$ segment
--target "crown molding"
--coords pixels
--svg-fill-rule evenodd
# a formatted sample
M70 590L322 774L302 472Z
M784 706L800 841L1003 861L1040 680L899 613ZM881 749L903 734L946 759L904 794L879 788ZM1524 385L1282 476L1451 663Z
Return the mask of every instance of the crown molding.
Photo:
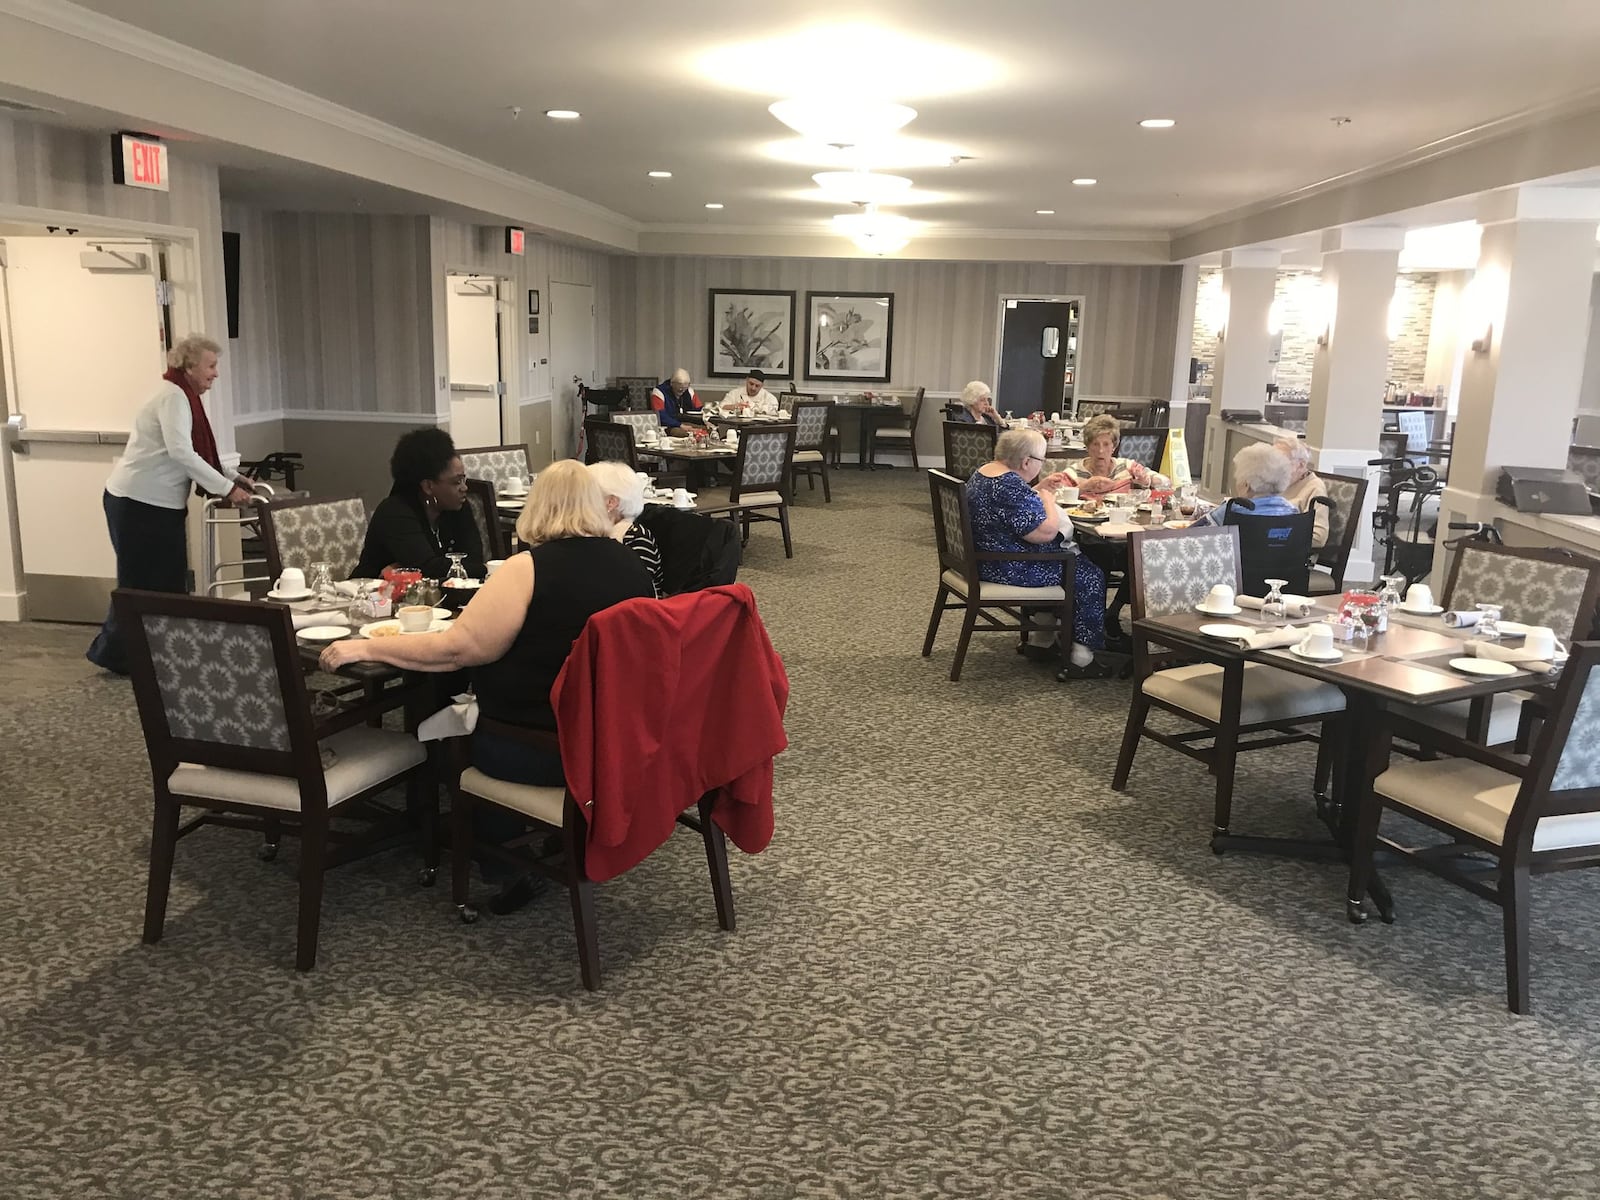
M520 192L535 200L558 205L613 224L637 236L642 223L596 203L462 153L300 89L64 0L0 0L0 12L113 52L129 55L160 69L216 86L425 160L492 185Z
M1130 242L1167 241L1170 233L1167 229L1133 228L1125 230L1087 229L1041 230L979 228L931 223L910 232L912 240L965 240L976 239L1039 242ZM640 226L640 235L673 235L805 238L849 241L848 237L825 224L755 225L731 225L700 223L648 223Z

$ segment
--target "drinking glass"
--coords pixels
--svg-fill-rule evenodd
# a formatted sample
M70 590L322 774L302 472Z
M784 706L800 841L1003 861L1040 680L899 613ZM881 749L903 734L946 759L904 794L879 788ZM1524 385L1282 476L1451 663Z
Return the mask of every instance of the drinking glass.
M355 579L350 581L355 586L355 591L347 607L346 615L347 623L353 628L357 628L373 620L376 616L372 603L373 594L370 586L371 580Z
M1501 618L1501 606L1493 603L1480 603L1475 606L1481 615L1475 627L1474 634L1477 639L1488 641L1498 640L1501 635L1498 623Z
M1193 485L1184 485L1178 489L1178 511L1183 518L1192 518L1196 512L1196 492Z
M464 567L465 552L447 552L446 556L449 560L450 564L446 577L446 581L466 581L468 577Z
M1339 615L1340 622L1348 626L1354 638L1364 644L1375 633L1378 622L1378 610L1379 598L1377 593L1366 589L1351 589L1343 594Z
M324 561L319 561L311 564L311 570L308 585L314 596L317 600L325 600L336 594L331 577L331 563Z
M1287 617L1286 604L1281 590L1288 581L1279 579L1265 579L1270 588L1263 601L1261 610L1262 620L1277 623L1283 623Z

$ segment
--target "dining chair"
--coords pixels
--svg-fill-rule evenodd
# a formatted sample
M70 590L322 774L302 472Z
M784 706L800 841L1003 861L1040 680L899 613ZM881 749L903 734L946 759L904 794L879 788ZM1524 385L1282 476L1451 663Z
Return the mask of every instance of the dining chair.
M1353 922L1365 920L1362 903L1374 851L1380 846L1502 908L1507 1002L1512 1013L1530 1012L1529 930L1532 875L1600 865L1600 671L1600 642L1576 642L1553 694L1550 714L1529 757L1500 754L1475 742L1436 732L1426 744L1430 752L1448 756L1390 765L1362 792L1346 908ZM1380 836L1381 818L1387 808L1443 833L1449 842L1421 847L1407 846ZM1494 882L1463 866L1452 852L1460 846L1493 859ZM1402 731L1385 729L1384 738Z
M659 384L660 380L652 376L615 376L611 381L612 386L624 390L628 396L628 407L636 413L649 409L649 397L651 390ZM653 417L654 412L647 414Z
M946 421L942 423L946 473L963 481L967 479L981 466L994 459L994 450L999 430L986 422Z
M653 411L636 412L613 411L610 418L611 423L631 428L636 446L643 432L650 429L657 430L661 429L659 416Z
M593 463L609 461L624 463L631 471L639 471L635 442L635 431L630 423L613 421L603 417L587 417L583 422L586 450L585 463Z
M1379 458L1398 461L1410 459L1407 450L1407 438L1404 433L1396 431L1392 432L1386 431L1378 436ZM1387 495L1394 483L1394 468L1384 467L1380 473L1378 485L1379 494Z
M1146 403L1143 415L1143 424L1148 427L1166 427L1170 421L1170 401L1163 399L1151 399Z
M1307 595L1335 595L1343 593L1345 572L1359 525L1359 519L1369 482L1366 477L1353 477L1318 471L1316 475L1326 486L1329 503L1327 511L1328 535L1323 547L1316 553L1315 566L1325 569L1310 572Z
M775 521L781 525L786 558L793 557L788 505L792 487L792 465L797 426L791 423L780 425L751 426L742 433L733 465L733 479L727 504L698 505L698 511L707 514L727 513L735 516L741 526L743 543L747 545L752 521Z
M1073 626L1073 590L1067 586L1021 587L982 580L981 565L987 562L1051 562L1061 564L1064 579L1070 578L1076 547L1034 553L979 551L973 537L965 480L937 470L928 471L940 578L921 655L930 658L943 613L958 608L964 615L949 679L958 682L973 633L1001 632L1019 634L1019 652L1031 632L1045 632L1049 627L1030 624L1031 612L1054 611L1057 636L1062 645L1070 645Z
M1305 595L1309 584L1311 549L1316 515L1315 506L1329 504L1325 497L1317 497L1308 511L1277 515L1258 514L1250 511L1254 506L1249 499L1233 499L1226 503L1224 524L1239 527L1242 580L1245 593L1255 596L1265 596L1268 578L1282 580L1287 593Z
M207 824L262 831L273 854L283 832L301 838L296 970L312 970L317 953L324 870L393 845L396 826L415 823L424 861L421 882L431 885L437 865L437 791L426 783L427 753L414 737L361 724L380 710L370 705L351 709L333 720L313 725L311 704L288 607L237 600L201 598L118 589L112 599L128 641L130 672L153 779L154 809L143 940L152 944L161 940L177 841ZM407 816L384 812L365 838L330 827L330 819L362 815L364 802L402 781L407 785ZM180 825L181 809L202 808L200 816Z
M876 453L880 446L886 449L909 450L913 468L920 469L915 441L915 437L925 397L925 387L918 387L908 410L903 410L905 424L874 424L869 445L869 465L876 465Z
M808 489L814 491L818 475L821 479L826 503L831 503L831 495L826 448L832 404L809 397L801 398L797 397L792 400L790 409L796 428L791 487L797 486L797 477L803 474L808 479Z
M1574 445L1569 447L1567 458L1567 469L1581 477L1587 490L1593 493L1600 493L1600 447Z
M458 453L468 477L486 480L493 484L497 491L503 489L506 484L528 478L531 472L526 445L502 445L459 449Z
M1116 455L1139 463L1151 470L1158 472L1171 430L1164 428L1125 428L1121 431Z
M466 501L478 531L486 560L508 558L509 550L497 506L497 494L494 484L488 481L469 478L466 482L468 493Z
M1228 525L1134 532L1129 537L1129 591L1134 623L1134 692L1111 787L1124 792L1140 739L1146 738L1204 764L1215 778L1212 848L1220 853L1229 834L1237 754L1311 740L1320 742L1313 789L1323 803L1342 732L1345 698L1338 687L1266 665L1235 659L1224 666L1208 663L1181 664L1181 653L1152 643L1137 623L1144 618L1190 613L1218 583L1240 590L1242 582L1239 528ZM1152 706L1200 727L1195 731L1169 733L1147 725ZM1315 735L1304 730L1307 725L1333 726Z
M1124 405L1116 401L1104 401L1080 400L1075 402L1075 418L1081 421L1094 416L1115 412Z
M1503 620L1551 628L1563 644L1590 636L1600 601L1600 559L1553 547L1512 547L1468 540L1456 550L1439 603L1448 611L1472 610L1479 603L1499 604ZM1529 734L1523 727L1524 709L1533 706L1530 719L1548 708L1537 699L1548 689L1518 690L1483 698L1429 706L1392 705L1396 717L1490 747L1528 738Z
M272 579L278 578L286 566L308 569L313 562L329 562L333 579L348 579L360 560L368 519L364 503L358 496L331 499L299 498L276 500L257 506L268 571Z

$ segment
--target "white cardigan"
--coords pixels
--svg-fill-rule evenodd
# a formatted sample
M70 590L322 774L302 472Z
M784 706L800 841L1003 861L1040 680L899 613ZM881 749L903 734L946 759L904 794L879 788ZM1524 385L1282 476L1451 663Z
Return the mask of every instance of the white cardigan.
M217 496L227 495L234 482L210 466L192 447L193 420L187 396L178 385L164 380L158 393L142 407L134 420L126 450L113 468L105 489L113 495L168 509L186 509L190 485L198 484L204 491Z

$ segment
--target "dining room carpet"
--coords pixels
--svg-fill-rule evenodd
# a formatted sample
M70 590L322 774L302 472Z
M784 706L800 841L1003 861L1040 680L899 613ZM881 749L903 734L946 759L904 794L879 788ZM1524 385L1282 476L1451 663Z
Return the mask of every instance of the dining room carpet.
M0 887L0 1195L15 1197L478 1197L916 1197L1593 1198L1600 1187L1600 877L1582 872L1534 882L1533 1016L1504 1008L1500 916L1492 906L1410 869L1389 869L1400 922L1346 923L1341 867L1209 851L1210 781L1200 766L1146 743L1123 795L1108 788L1131 685L1116 680L1062 685L1000 635L978 640L959 684L948 682L954 621L926 660L919 653L936 577L926 480L903 470L837 474L831 506L802 489L789 561L772 526L755 530L743 569L792 679L788 750L777 763L777 833L765 854L733 857L738 932L718 930L700 846L688 830L597 895L605 989L582 990L566 898L548 892L522 913L463 926L449 903L448 879L422 890L412 857L397 851L329 876L318 968L294 973L295 853L261 863L252 834L206 829L180 844L165 941L139 943L151 802L148 769L128 684L80 669L85 630L0 626L0 659L29 662L0 709L5 886ZM1310 832L1308 747L1249 755L1238 778L1235 831Z

